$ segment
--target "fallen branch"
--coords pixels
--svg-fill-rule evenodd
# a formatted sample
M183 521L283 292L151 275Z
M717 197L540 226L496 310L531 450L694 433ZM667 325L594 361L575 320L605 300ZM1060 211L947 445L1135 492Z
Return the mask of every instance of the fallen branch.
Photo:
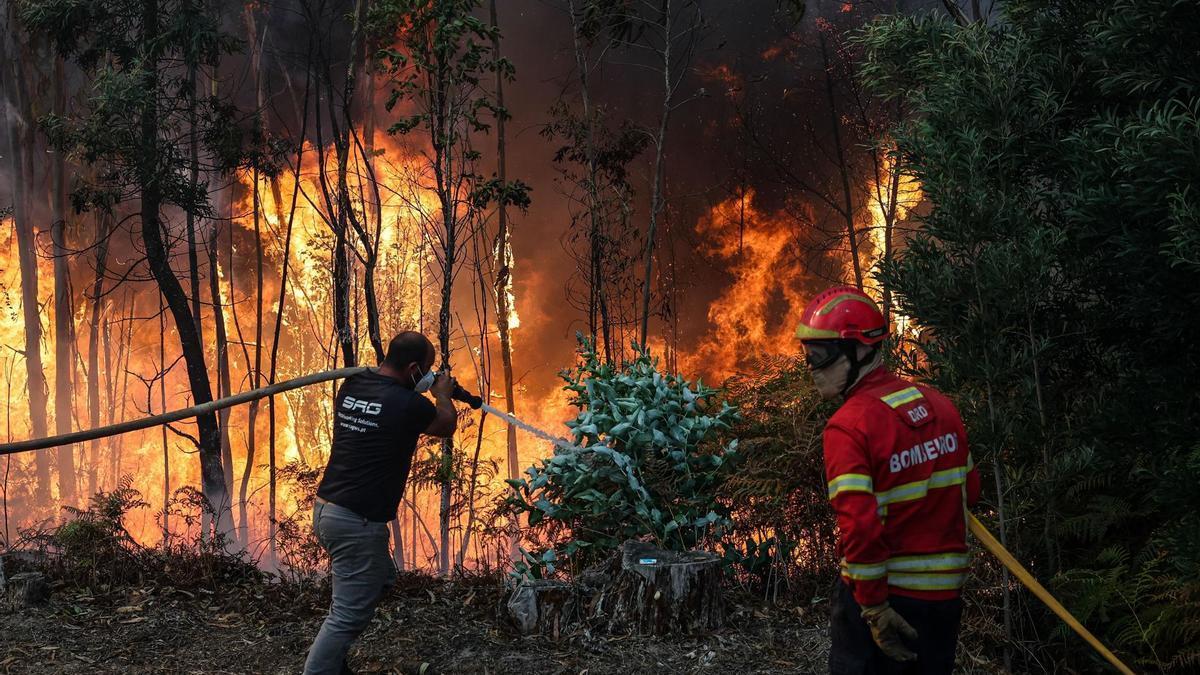
M350 367L316 373L297 378L183 409L111 425L59 435L4 444L0 444L0 456L55 447L60 445L75 444L122 434L171 423L246 403L294 389L338 379L343 379L365 371L366 367Z

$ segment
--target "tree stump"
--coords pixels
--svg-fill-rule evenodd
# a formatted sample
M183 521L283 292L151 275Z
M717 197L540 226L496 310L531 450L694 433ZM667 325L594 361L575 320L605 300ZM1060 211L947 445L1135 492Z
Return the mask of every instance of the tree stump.
M526 580L521 582L507 601L508 617L523 635L539 634L558 639L569 626L578 623L579 618L577 593L574 584L551 580Z
M44 576L37 572L25 572L10 576L7 580L7 595L10 603L16 607L20 607L37 605L46 603L50 596L50 588Z
M703 632L721 627L726 612L721 588L721 559L712 553L699 551L687 552L664 551L646 543L631 540L624 543L621 552L602 568L593 568L580 576L582 593L590 597L587 607L588 619L597 627L610 633L654 635Z

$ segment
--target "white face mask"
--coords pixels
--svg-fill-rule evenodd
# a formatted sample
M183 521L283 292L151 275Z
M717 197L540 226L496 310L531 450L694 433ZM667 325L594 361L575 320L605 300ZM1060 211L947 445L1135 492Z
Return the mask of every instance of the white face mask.
M432 369L424 374L420 379L414 382L414 391L418 393L423 393L429 390L437 376L437 371Z

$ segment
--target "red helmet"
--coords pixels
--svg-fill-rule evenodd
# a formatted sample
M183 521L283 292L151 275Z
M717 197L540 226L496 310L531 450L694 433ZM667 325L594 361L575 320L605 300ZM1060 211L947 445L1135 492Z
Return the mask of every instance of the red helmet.
M825 290L812 299L805 309L795 334L801 340L847 339L873 346L883 341L888 333L888 326L883 316L872 299L859 289L849 286L837 286Z

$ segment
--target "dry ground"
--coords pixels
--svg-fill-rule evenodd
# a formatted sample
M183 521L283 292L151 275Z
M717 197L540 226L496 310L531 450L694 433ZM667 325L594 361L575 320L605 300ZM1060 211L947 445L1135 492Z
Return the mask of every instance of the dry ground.
M586 673L590 675L648 673L823 673L828 645L822 608L767 609L749 598L734 598L726 629L698 638L619 638L596 636L582 629L557 641L519 636L497 618L503 592L496 579L447 582L406 575L384 601L376 619L351 653L351 664L361 673ZM320 586L242 584L218 591L158 587L82 590L59 585L49 603L40 607L0 610L0 673L300 673L306 649L322 619L329 590Z

